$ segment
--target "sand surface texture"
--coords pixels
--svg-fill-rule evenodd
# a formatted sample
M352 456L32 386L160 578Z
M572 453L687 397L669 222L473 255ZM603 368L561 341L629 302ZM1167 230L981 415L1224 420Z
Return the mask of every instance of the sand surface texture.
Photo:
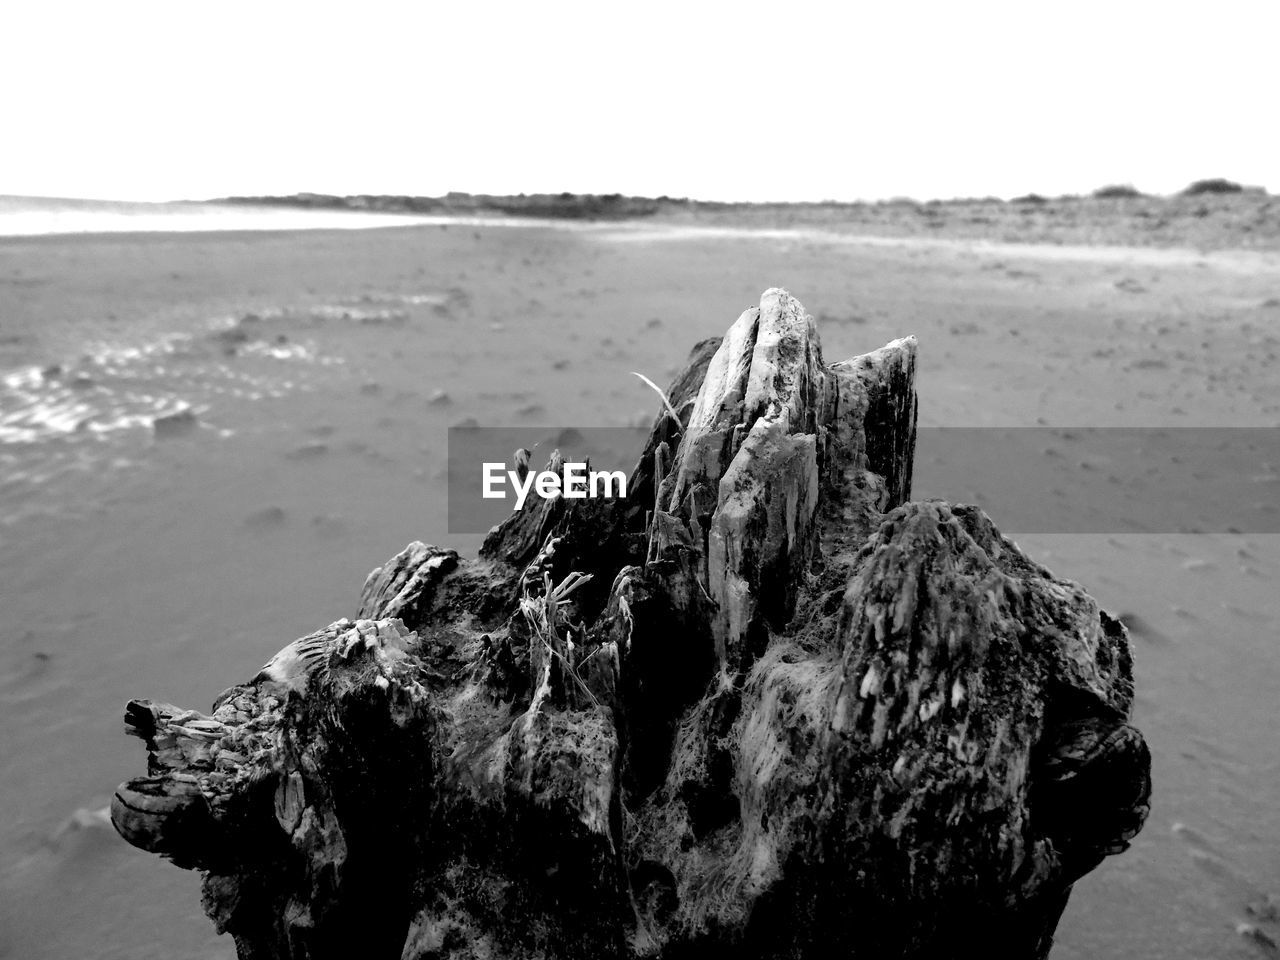
M446 533L446 427L469 419L485 425L611 426L653 417L659 401L629 370L666 382L698 339L718 334L769 285L786 286L816 315L828 360L867 351L906 333L919 336L921 426L1280 426L1280 254L1266 245L1249 249L1137 248L1116 235L1041 246L934 232L873 237L820 224L767 224L751 233L722 222L598 226L424 225L373 230L11 238L0 240L0 763L0 957L197 958L235 955L201 914L197 878L122 843L103 814L115 783L138 772L137 746L121 734L120 710L131 695L199 705L253 672L284 643L355 610L365 573L415 538L473 552L480 538ZM1280 739L1277 734L1280 537L1250 534L1021 534L1019 544L1057 573L1081 581L1136 634L1138 697L1135 719L1154 751L1152 819L1130 850L1079 883L1061 927L1055 957L1195 958L1273 956L1280 879ZM1064 487L1087 456L1067 432L1044 455L1061 464ZM1280 462L1252 477L1260 510L1280 499ZM916 491L972 502L981 489L933 489L922 452Z

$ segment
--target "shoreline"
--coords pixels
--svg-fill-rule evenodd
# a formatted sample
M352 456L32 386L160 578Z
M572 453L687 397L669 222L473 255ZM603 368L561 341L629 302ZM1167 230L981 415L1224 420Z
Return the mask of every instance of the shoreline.
M793 243L821 246L879 248L950 253L985 258L1008 258L1037 262L1178 268L1208 268L1235 274L1280 273L1280 248L1240 246L1216 247L1122 243L1083 243L1037 239L1008 240L977 236L946 236L885 232L843 232L836 225L826 228L803 226L780 227L676 222L660 219L621 221L590 221L511 217L407 217L404 223L390 222L349 227L318 225L211 227L207 229L108 229L34 233L5 233L0 217L0 249L11 249L30 244L129 242L171 243L182 238L200 242L216 238L229 240L278 239L292 234L339 237L353 231L409 231L456 228L546 231L580 234L605 242L629 244L694 243L708 240Z
M1167 196L1145 195L1126 187L1108 187L1088 196L1044 197L1032 194L1007 200L995 197L919 201L909 198L868 201L736 202L561 193L510 196L455 194L435 198L379 195L336 196L311 194L278 197L231 197L209 202L280 209L341 210L442 216L527 218L583 223L652 223L774 228L813 226L915 235L1132 246L1184 246L1209 249L1280 249L1280 198L1258 188L1244 188L1225 182L1206 181L1218 185Z
M410 197L270 197L152 203L0 197L0 238L94 234L278 232L426 227L519 227L591 232L673 233L684 231L700 236L767 236L770 232L800 231L796 239L814 239L815 232L834 236L935 241L980 241L1021 246L1106 247L1265 252L1280 251L1280 198L1258 190L1238 193L1164 197L1090 197L953 200L920 202L908 200L844 203L744 204L694 202L667 198L517 197L414 198Z

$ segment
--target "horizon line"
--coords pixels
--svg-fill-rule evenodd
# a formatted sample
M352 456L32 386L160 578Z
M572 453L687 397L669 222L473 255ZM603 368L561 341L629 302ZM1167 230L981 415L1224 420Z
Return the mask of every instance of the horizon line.
M1007 196L993 194L922 198L904 194L855 198L733 200L700 198L688 196L565 191L479 192L453 190L438 194L389 192L334 193L306 190L289 193L236 193L202 197L180 197L146 200L118 197L6 193L0 192L0 199L37 201L84 202L153 205L240 203L256 200L280 202L313 199L346 200L365 199L403 199L446 203L451 199L502 199L553 198L572 199L595 198L689 205L695 204L727 206L843 206L909 204L919 205L973 203L1047 202L1104 199L1132 199L1163 200L1210 194L1278 197L1265 185L1245 184L1216 177L1192 181L1180 190L1169 193L1147 192L1128 182L1109 183L1084 193L1042 194L1035 191ZM1228 189L1193 191L1195 186L1213 183L1228 184Z

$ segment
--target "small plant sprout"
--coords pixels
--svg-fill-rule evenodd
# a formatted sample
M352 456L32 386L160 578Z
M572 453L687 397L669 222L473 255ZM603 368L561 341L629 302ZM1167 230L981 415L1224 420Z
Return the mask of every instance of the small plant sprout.
M543 595L536 597L530 596L526 582L524 595L520 601L520 609L532 631L541 641L548 652L560 661L565 671L592 704L599 707L598 700L577 672L570 658L575 648L572 638L573 625L563 618L561 607L574 592L592 579L592 575L574 571L553 587L549 572L543 572ZM562 621L567 629L563 642L558 629Z

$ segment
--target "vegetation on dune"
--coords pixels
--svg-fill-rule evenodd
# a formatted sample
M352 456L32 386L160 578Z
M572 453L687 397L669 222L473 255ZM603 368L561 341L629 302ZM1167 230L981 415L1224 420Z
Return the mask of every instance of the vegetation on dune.
M1131 184L1111 184L1099 188L1092 192L1092 196L1097 199L1128 199L1145 197L1144 194Z
M242 204L399 213L456 215L495 213L516 216L576 219L624 219L650 216L665 208L687 204L687 200L664 197L654 198L625 196L617 193L604 195L571 193L547 194L493 195L452 192L442 197L426 197L403 195L353 195L343 196L309 193L280 196L232 197L217 202Z
M1209 194L1232 194L1244 192L1244 187L1239 183L1222 178L1210 178L1195 181L1189 185L1181 192L1183 196L1197 196Z

